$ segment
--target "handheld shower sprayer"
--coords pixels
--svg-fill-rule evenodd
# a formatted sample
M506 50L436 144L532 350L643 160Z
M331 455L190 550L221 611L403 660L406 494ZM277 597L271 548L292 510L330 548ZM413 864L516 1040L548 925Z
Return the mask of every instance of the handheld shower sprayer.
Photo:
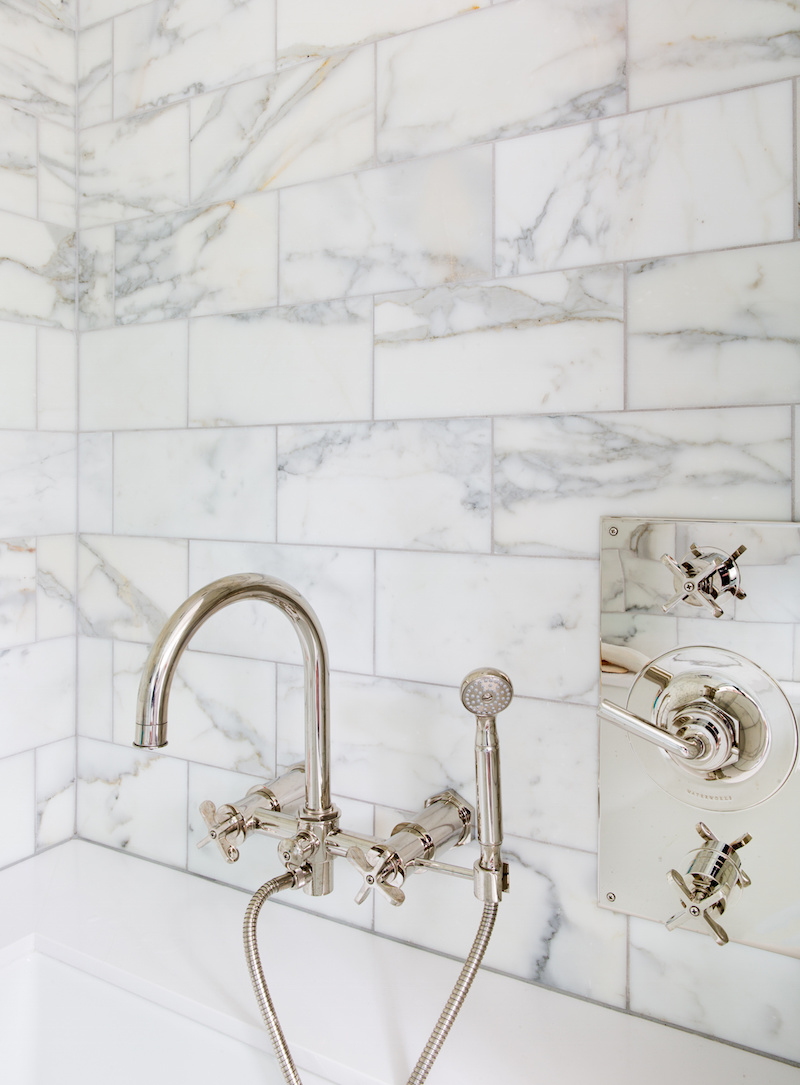
M478 838L480 846L480 858L475 865L475 895L485 901L499 901L508 886L508 865L502 860L501 849L503 835L502 824L499 746L496 729L496 715L509 706L513 696L513 687L507 675L492 668L480 668L469 673L463 681L461 688L462 704L477 717L475 750Z

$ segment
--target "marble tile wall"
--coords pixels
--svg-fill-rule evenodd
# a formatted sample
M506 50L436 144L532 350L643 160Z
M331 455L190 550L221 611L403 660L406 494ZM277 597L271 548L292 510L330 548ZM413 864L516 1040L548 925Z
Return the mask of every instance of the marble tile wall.
M255 840L231 868L194 846L204 833L196 805L233 798L300 755L300 651L279 614L246 603L214 617L195 638L175 686L169 749L156 755L130 748L137 673L159 626L188 593L226 572L261 571L288 579L310 599L328 635L333 673L333 786L346 826L383 834L445 784L471 792L472 727L457 697L462 675L482 663L509 670L518 695L500 721L512 886L488 964L507 973L800 1062L800 1044L787 1006L800 1004L797 962L741 947L693 951L698 938L595 908L598 517L611 513L790 520L796 515L800 458L795 441L800 363L796 144L799 10L770 0L697 0L657 6L642 0L505 0L495 3L300 0L81 0L77 85L59 82L60 56L0 88L15 168L0 174L0 211L21 221L4 237L41 288L21 287L30 309L1 328L21 362L0 364L29 421L8 437L8 509L20 503L26 463L40 485L59 489L68 413L56 340L74 316L59 288L63 267L79 267L78 509L36 497L15 537L79 538L65 595L38 600L37 628L58 629L77 591L77 834L248 889L279 868L271 842ZM417 877L402 909L353 902L356 875L344 865L332 897L288 903L447 953L462 954L472 938L476 907L460 882ZM18 725L0 767L38 803L47 831L68 809L56 761L71 732L53 734L31 785ZM79 108L77 257L69 234L66 148L53 128L76 95ZM2 626L30 638L32 603L19 589ZM10 548L8 577L29 577L32 559ZM38 339L39 416L31 405L33 332ZM9 22L31 16L22 1L8 6ZM34 191L52 216L33 222ZM12 668L21 689L30 654Z
M14 862L73 835L75 819L76 554L77 398L76 306L75 4L38 3L0 2L0 686L3 708L0 720L0 788L13 822L0 844L0 865Z

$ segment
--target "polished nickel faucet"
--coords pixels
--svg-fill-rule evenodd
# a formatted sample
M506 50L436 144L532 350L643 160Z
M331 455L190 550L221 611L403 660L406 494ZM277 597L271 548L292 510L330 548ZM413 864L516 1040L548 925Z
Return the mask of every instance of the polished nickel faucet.
M246 599L259 599L278 608L290 619L297 633L303 656L305 682L305 806L298 816L303 828L322 843L330 829L337 826L339 813L330 798L329 672L325 637L315 613L303 597L291 586L276 578L250 573L227 576L208 585L190 597L174 614L163 628L148 657L138 693L136 738L133 745L152 749L167 746L167 706L172 681L181 655L196 632L211 616L232 603ZM331 860L324 848L318 848L307 858L312 870L308 890L314 895L323 895L331 891ZM233 822L224 833L219 823L212 826L213 839L223 839L232 834L243 835L256 826ZM271 800L272 809L281 809L278 800ZM228 862L238 858L227 854Z
M438 857L446 850L471 840L475 818L474 807L449 787L428 799L423 809L409 821L399 823L386 840L345 831L339 827L339 812L330 797L329 675L325 637L313 609L297 590L277 578L251 573L225 576L194 593L169 619L149 653L139 689L135 746L156 749L167 745L167 706L171 686L181 655L199 628L215 613L238 600L259 599L279 609L291 620L300 642L304 664L305 710L305 759L274 780L252 787L242 799L217 807L208 799L200 807L209 832L198 848L215 841L227 863L239 860L239 845L253 832L279 837L278 853L287 872L263 885L250 902L245 921L245 950L255 994L288 1085L302 1085L264 982L255 936L256 919L263 903L278 890L301 887L315 897L333 891L333 858L343 855L361 874L364 882L355 900L360 903L377 890L393 905L401 905L406 897L401 887L414 870L431 870L473 881L474 895L485 904L480 927L460 976L408 1084L422 1085L461 1006L486 950L499 903L508 887L508 866L501 854L502 836L499 761L495 716L512 701L512 684L505 674L489 667L469 673L461 687L462 704L477 717L476 749L477 833L481 852L472 869L442 863Z

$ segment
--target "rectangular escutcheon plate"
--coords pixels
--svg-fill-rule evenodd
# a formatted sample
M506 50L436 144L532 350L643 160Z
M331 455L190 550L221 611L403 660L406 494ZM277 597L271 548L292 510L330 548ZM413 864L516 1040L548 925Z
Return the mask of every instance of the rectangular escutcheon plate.
M663 922L677 915L683 928L714 935L703 911L734 941L800 957L800 781L797 753L797 710L800 705L800 524L608 518L601 522L601 698L688 742L694 758L671 755L655 744L602 720L600 726L599 904L603 907ZM722 882L728 882L723 911L706 903ZM696 828L701 823L721 845L703 839ZM723 848L749 835L753 839L731 851ZM680 889L680 879L693 895L691 900Z

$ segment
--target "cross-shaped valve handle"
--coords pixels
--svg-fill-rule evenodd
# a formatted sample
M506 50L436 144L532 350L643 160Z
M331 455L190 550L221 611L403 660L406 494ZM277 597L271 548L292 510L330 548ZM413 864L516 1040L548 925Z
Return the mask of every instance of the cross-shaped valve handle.
M749 833L744 834L730 844L725 844L717 838L703 822L696 825L696 830L704 842L697 853L687 873L689 883L673 868L666 876L679 893L682 911L666 921L667 929L672 930L692 919L702 919L709 927L719 945L725 945L729 940L728 934L716 920L715 915L723 914L732 889L737 884L744 888L751 884L750 878L742 869L737 851L753 839Z
M196 844L197 848L202 848L212 841L216 842L223 856L228 863L236 862L239 857L239 850L227 841L229 835L244 832L241 815L230 805L225 805L217 809L211 800L205 800L200 805L199 809L208 830L208 835Z
M392 853L386 850L372 849L366 854L357 846L351 846L346 853L346 860L362 874L364 882L354 901L359 904L364 902L372 890L380 890L393 906L399 906L405 901L405 895L401 889L388 883L387 879L398 873L398 866Z
M738 600L746 597L739 587L740 575L736 561L747 549L744 545L740 546L729 555L707 548L700 549L693 543L680 564L668 554L662 555L661 561L673 574L675 593L662 608L667 613L678 603L684 601L696 606L705 606L717 619L723 616L723 610L716 601L719 596L728 591Z

